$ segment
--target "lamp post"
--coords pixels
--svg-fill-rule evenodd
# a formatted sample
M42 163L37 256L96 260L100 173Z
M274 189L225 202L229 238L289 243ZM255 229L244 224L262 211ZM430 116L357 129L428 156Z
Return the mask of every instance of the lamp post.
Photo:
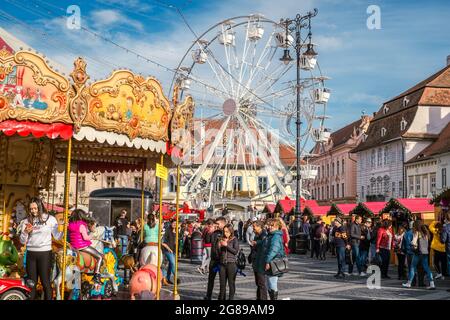
M311 42L311 19L317 15L318 11L315 8L313 12L309 12L303 16L299 14L296 15L295 19L281 19L280 24L284 26L286 31L285 40L285 47L283 55L280 59L283 63L288 64L293 60L290 55L289 46L294 47L296 54L296 197L295 212L294 235L298 234L301 226L301 207L300 203L301 195L301 175L300 171L301 159L300 145L301 137L301 129L300 104L301 96L300 69L301 56L303 55L305 59L314 59L317 55ZM301 29L308 28L308 33L307 38L308 42L306 51L302 53L302 48ZM289 31L295 32L295 44L289 42Z

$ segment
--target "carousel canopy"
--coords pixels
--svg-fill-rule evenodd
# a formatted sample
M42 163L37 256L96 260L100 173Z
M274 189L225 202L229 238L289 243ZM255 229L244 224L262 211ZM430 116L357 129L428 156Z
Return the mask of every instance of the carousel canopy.
M104 189L100 189L92 191L89 195L89 197L96 198L133 198L140 199L142 195L142 191L140 189L126 188L102 188ZM144 191L144 197L149 198L153 198L153 197L152 193L148 191Z
M389 212L392 210L398 209L402 210L407 213L411 214L429 212L434 212L434 206L430 202L431 198L400 198L398 199L392 199L388 202L386 204L382 211L383 212Z

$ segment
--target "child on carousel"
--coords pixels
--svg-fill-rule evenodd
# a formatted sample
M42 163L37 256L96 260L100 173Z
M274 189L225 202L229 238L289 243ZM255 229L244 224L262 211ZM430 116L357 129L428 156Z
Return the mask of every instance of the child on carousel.
M92 245L91 239L88 234L88 217L84 211L80 209L75 209L71 214L69 218L69 223L68 227L69 235L69 241L72 247L77 250L83 252L87 253L93 256L97 261L93 278L94 282L101 284L100 273L100 268L102 264L103 260L103 255L96 250Z

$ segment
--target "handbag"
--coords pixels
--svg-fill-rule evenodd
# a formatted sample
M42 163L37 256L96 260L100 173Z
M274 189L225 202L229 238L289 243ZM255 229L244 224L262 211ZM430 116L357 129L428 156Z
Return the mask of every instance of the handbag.
M277 258L273 259L270 263L270 275L273 276L278 276L288 272L289 270L288 260L287 256L283 256L285 257Z

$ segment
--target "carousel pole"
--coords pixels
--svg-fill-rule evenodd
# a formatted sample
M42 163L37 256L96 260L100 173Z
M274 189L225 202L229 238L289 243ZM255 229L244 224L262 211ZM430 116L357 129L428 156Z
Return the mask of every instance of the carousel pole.
M55 200L56 183L56 160L55 162L55 169L53 175L53 183L52 200L52 208L54 208Z
M158 230L158 246L157 267L157 284L156 299L160 301L161 280L162 282L161 275L161 239L162 223L163 219L162 200L163 190L162 186L163 184L163 180L164 179L160 178L159 195L159 216L158 225L159 223ZM164 156L162 153L161 158L161 165L163 165L164 160Z
M65 203L64 222L63 245L63 251L62 274L62 282L61 295L61 299L64 300L65 281L65 277L67 249L67 231L68 227L69 205L69 198L70 180L71 160L72 142L72 138L69 138L68 142L67 159L66 167L65 184Z
M175 299L178 294L177 288L178 276L178 266L179 244L179 203L180 181L180 166L178 163L177 168L177 175L176 196L176 231L175 252L175 266L174 285L174 289L173 293Z
M79 208L78 207L78 199L79 183L78 181L79 177L79 172L78 167L79 169L79 163L77 159L77 166L76 177L76 181L75 198L75 209Z
M144 187L145 169L145 160L143 163L141 180L141 225L140 240L143 241L144 237L144 221L145 207L144 209L145 201Z

